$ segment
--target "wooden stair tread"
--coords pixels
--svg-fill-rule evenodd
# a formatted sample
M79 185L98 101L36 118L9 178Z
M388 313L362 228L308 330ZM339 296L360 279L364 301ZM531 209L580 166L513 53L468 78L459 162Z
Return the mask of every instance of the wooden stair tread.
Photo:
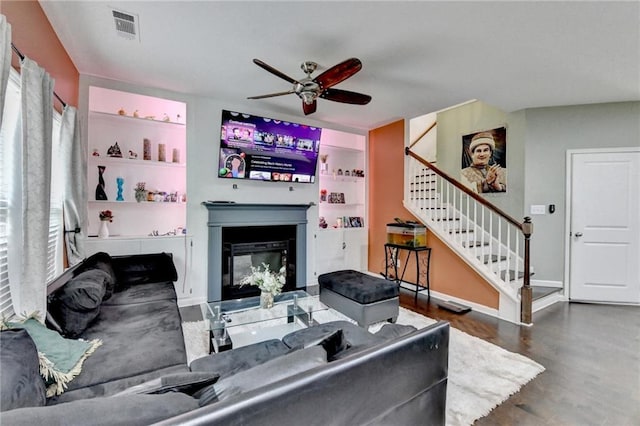
M466 241L462 243L464 247L471 248L484 246L488 246L489 244L489 242L487 241L483 242L479 241Z
M484 257L477 257L486 264L490 262L494 263L498 261L506 260L507 258L506 256L502 255L498 257L498 255L493 254L491 255L484 255Z

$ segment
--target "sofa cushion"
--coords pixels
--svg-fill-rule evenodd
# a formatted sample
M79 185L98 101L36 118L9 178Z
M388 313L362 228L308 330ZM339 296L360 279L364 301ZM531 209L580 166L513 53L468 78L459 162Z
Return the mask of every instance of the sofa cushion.
M145 283L119 289L114 293L110 299L103 301L102 306L119 305L123 305L139 303L146 303L164 300L177 300L177 296L172 282L166 281L165 282Z
M38 352L40 372L48 385L47 396L59 395L64 392L69 383L81 373L84 362L99 348L102 343L99 339L89 341L66 339L57 332L46 327L36 319L31 317L23 321L7 322L8 328L24 329L28 332L35 344Z
M110 278L108 274L100 269L89 269L76 276L54 294L49 303L48 310L52 317L61 328L64 334L69 337L78 337L99 314L102 301Z
M314 346L309 348L295 351L220 380L203 391L193 395L199 398L199 405L204 406L214 402L225 400L235 395L242 393L264 386L309 370L315 367L326 364L327 360L325 350L320 346Z
M176 365L186 365L186 351L181 325L181 317L176 302L172 300L126 305L103 305L99 316L81 336L86 339L100 338L104 345L91 357L87 359L83 373L70 383L68 390L74 390L128 377Z
M103 270L109 277L106 283L107 284L104 299L105 300L109 299L115 290L116 280L116 275L112 263L112 259L110 255L104 252L98 252L85 259L75 272L76 276L85 271L95 269Z
M360 346L368 346L382 341L381 338L354 324L347 321L332 321L330 322L316 325L303 329L295 331L286 335L282 339L283 343L291 348L307 346L309 342L313 342L323 338L336 330L342 329L346 343L349 347Z
M191 371L200 371L215 372L222 378L232 375L286 354L290 351L290 348L277 339L267 340L250 345L196 359L190 363L190 367Z
M191 395L205 387L214 383L219 379L219 374L208 372L187 372L165 375L160 377L129 388L115 395L115 396L131 394L161 394L171 392L179 392Z
M130 426L146 426L198 408L198 401L190 396L180 393L169 393L160 395L128 395L80 400L52 406L15 409L2 414L2 424L18 426L46 425L51 426L86 425L101 426L125 425Z
M0 332L0 411L5 411L23 407L33 407L45 405L46 398L44 382L39 373L39 363L37 350L35 344L27 331L23 329L10 329Z
M117 256L112 258L112 262L116 275L118 288L147 283L173 281L177 281L177 274L171 253L157 253L150 254L123 256Z

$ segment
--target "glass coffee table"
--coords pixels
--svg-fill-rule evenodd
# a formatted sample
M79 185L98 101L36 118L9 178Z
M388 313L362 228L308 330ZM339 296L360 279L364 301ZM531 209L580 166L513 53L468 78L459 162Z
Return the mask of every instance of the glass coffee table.
M312 296L301 290L281 293L274 298L274 306L267 309L260 307L260 296L214 302L209 302L201 304L202 314L209 331L210 353L218 352L275 338L280 338L293 331L304 328L315 323L313 314L320 311L325 311L330 308L320 302L318 296Z

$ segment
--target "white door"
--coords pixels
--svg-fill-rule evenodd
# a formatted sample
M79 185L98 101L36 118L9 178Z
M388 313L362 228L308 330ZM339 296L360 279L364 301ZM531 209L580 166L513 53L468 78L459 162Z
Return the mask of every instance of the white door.
M605 302L640 303L640 151L631 149L628 151L572 153L571 159L570 264L570 299L577 300Z

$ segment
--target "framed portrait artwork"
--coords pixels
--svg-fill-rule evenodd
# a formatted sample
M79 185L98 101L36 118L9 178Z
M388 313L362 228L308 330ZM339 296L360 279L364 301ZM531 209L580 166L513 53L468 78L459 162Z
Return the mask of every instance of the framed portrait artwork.
M489 130L480 131L462 136L461 182L476 193L505 193L507 189L506 139L506 127L500 127Z

